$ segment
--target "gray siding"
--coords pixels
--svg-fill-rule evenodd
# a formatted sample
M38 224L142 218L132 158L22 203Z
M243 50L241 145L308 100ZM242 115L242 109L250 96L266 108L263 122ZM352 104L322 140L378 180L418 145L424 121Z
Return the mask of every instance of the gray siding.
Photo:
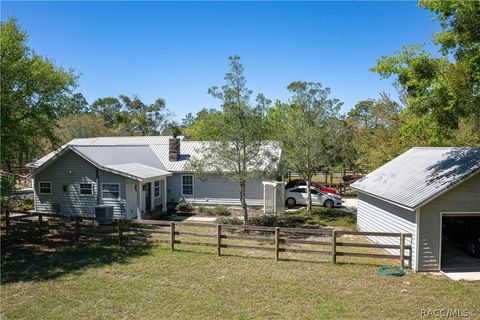
M406 243L412 245L412 266L415 266L416 220L416 213L388 203L360 192L358 194L357 223L358 229L362 231L388 232L407 233L412 233L412 238L411 243L407 238ZM370 240L378 243L399 245L399 237L369 237ZM399 250L387 250L389 253L399 255Z
M480 173L477 174L424 206L420 208L419 235L420 233L419 241L418 270L440 270L440 255L441 232L441 213L480 212Z
M238 183L229 181L222 177L217 175L208 175L204 181L199 180L194 177L194 196L185 196L186 201L197 203L214 203L233 204L240 205L239 196L240 191ZM263 185L261 179L247 181L246 189L246 197L248 205L263 205ZM182 194L181 175L177 173L167 178L167 191L168 201L178 201L183 198Z
M66 214L94 216L94 208L97 204L96 167L91 164L73 152L68 151L49 166L34 176L34 180L35 200L36 210L40 212L53 212L58 211ZM120 184L120 199L112 201L109 200L104 202L100 199L100 203L113 205L117 216L125 212L125 180L123 177L99 170L100 183L105 182L112 182ZM52 183L52 195L39 194L39 181L47 181ZM79 186L80 183L93 183L94 195L80 195ZM63 190L65 185L66 191Z
M122 176L116 175L112 173L99 170L99 187L103 183L112 183L119 184L120 188L120 197L117 199L102 199L101 194L100 195L100 203L105 205L109 205L114 207L114 215L120 217L126 217L126 180L131 180Z

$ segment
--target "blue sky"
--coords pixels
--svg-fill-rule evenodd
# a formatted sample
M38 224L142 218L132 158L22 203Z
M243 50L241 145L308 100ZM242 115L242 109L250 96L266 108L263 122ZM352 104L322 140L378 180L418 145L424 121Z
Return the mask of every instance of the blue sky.
M287 85L294 80L317 81L332 89L332 96L344 102L343 112L350 110L359 100L377 97L382 90L397 98L391 80L382 80L369 70L381 56L391 54L405 44L430 41L432 32L439 29L429 12L418 7L415 2L209 2L2 2L2 20L13 15L30 35L29 43L37 52L54 60L58 65L73 69L80 74L78 91L83 93L89 103L99 97L137 94L148 104L160 96L166 100L168 108L175 113L175 118L180 119L188 112L194 113L204 107L219 107L219 102L206 94L209 87L222 84L224 75L228 68L227 57L235 54L240 55L246 71L248 86L256 93L261 92L271 99L288 100Z

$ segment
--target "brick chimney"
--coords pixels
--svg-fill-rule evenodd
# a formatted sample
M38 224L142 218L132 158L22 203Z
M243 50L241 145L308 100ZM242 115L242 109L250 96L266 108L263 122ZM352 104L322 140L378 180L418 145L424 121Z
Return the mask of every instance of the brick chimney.
M169 139L169 161L178 161L180 156L180 140L177 136L175 132L172 137L172 138Z

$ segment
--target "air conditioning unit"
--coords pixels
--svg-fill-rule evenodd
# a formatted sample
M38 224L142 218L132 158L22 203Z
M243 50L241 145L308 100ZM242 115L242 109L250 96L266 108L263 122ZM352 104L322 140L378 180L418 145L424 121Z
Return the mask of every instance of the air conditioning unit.
M52 210L53 212L58 214L61 213L61 204L57 202L54 202L52 205Z
M95 207L95 217L100 224L111 224L113 221L113 217L114 207L112 206L104 205L100 205Z

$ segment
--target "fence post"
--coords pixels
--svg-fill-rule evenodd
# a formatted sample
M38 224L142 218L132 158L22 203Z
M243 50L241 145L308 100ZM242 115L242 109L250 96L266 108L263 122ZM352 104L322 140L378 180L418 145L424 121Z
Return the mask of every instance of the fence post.
M336 264L336 231L334 230L332 230L332 260L333 264Z
M119 219L117 220L118 228L118 245L121 246L122 244L123 228L122 230L123 224L123 220Z
M405 264L404 265L405 251L404 245L405 247L405 235L406 234L402 233L400 235L400 262L401 268L404 268Z
M280 231L279 227L276 227L275 230L275 260L278 261L279 261L279 249L280 235Z
M217 256L220 257L221 253L221 225L219 224L217 224Z
M80 229L79 220L78 218L75 218L75 239L77 243L79 240Z
M174 246L175 242L175 223L172 221L170 225L171 225L171 233L170 231L171 237L171 250L173 251L175 250Z
M6 216L6 233L7 237L9 235L10 223L10 212L8 211L5 212Z

